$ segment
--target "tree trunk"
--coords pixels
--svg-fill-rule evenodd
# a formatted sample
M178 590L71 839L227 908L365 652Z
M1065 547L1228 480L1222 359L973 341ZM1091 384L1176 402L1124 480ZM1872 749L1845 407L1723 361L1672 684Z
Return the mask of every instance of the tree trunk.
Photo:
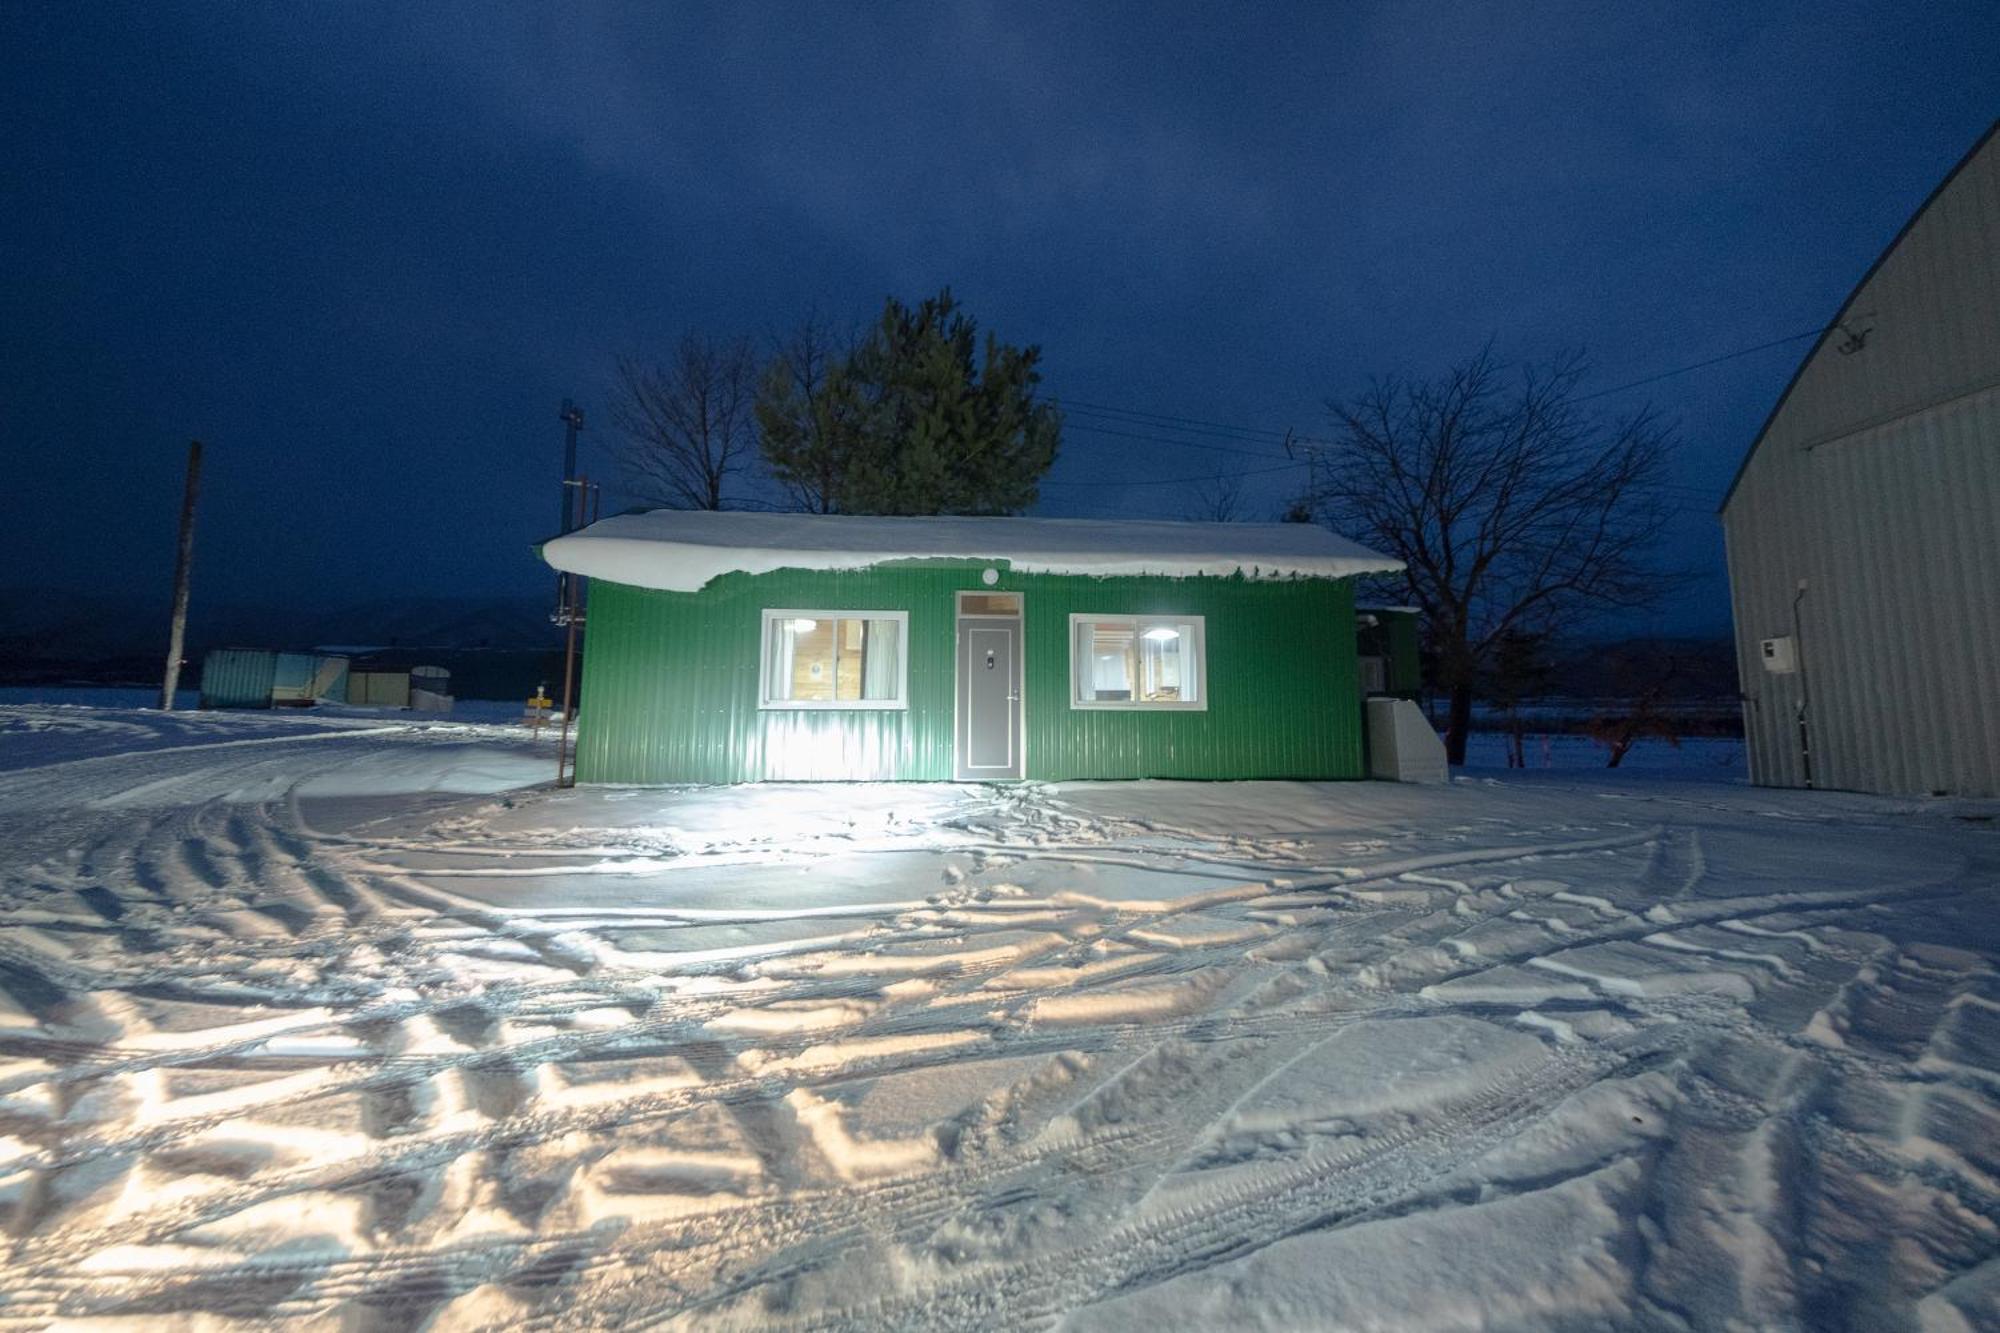
M1451 686L1447 731L1445 740L1448 764L1463 765L1470 728L1473 697L1471 682L1461 682Z

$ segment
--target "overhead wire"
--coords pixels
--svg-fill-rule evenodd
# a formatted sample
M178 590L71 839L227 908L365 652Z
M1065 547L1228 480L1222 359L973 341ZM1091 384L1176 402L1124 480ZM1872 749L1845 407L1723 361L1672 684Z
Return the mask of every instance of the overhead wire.
M1571 402L1582 402L1617 393L1784 345L1822 334L1827 326L1821 326L1770 341L1739 349L1680 367L1573 398Z
M1072 412L1121 425L1149 426L1178 434L1198 434L1250 443L1261 437L1284 443L1315 443L1291 432L1090 402L1057 398L1052 400L1068 419ZM1573 402L1588 402L1823 334L1825 325L1738 349L1572 398ZM1147 434L1121 430L1089 421L1076 422L1065 420L1066 429L1168 445L1271 460L1269 453L1169 435ZM1310 466L1306 460L1295 460L1273 467L1184 478L1113 481L1066 481L1045 479L1039 484L1072 487L1125 487L1145 485L1179 485L1263 475ZM1669 483L1666 488L1704 495L1712 493L1706 488Z
M1079 424L1066 421L1064 425L1065 431L1076 430L1117 437L1239 455L1271 461L1275 461L1277 457L1269 452L1236 448L1225 445L1124 431L1091 424Z
M1264 437L1282 441L1288 432L1271 428L1221 422L1154 412L1142 409L1118 407L1059 397L1052 400L1067 415L1073 412L1115 419L1126 418L1158 424L1169 428L1204 433L1224 432L1234 436Z
M1061 486L1077 488L1111 487L1120 488L1140 486L1178 485L1212 481L1232 480L1287 471L1308 466L1304 459L1274 467L1237 472L1175 478L1146 478L1130 480L1091 480L1065 481L1044 479L1038 482L1038 486Z

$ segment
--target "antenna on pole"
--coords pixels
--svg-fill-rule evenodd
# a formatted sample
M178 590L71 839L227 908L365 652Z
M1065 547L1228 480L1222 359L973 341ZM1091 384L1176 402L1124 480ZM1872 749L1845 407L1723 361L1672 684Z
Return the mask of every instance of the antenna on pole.
M557 533L560 537L577 528L576 514L579 507L571 498L576 486L577 438L584 425L584 414L571 398L565 397L558 412L558 418L565 426L564 460L560 489L561 508ZM566 624L572 599L569 574L558 572L556 589L556 608L550 619L557 624Z
M572 515L574 507L571 502L569 487L576 480L577 438L584 425L584 413L566 396L559 410L558 419L565 424L565 441L563 473L562 507L559 533L566 533L572 530Z

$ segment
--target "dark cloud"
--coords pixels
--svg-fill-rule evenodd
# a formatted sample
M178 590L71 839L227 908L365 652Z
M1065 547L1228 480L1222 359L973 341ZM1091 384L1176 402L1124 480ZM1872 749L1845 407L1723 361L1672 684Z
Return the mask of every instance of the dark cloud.
M914 297L947 282L1002 336L1044 344L1051 386L1070 397L1227 421L1317 429L1323 401L1381 372L1434 370L1492 337L1519 357L1587 344L1604 387L1818 323L2000 105L2000 25L1988 3L1607 8L1595 5L1163 6L527 6L14 6L0 12L7 210L0 212L0 418L19 497L1 540L14 583L146 587L162 582L184 438L212 442L199 569L209 596L348 599L408 588L496 593L541 586L526 545L546 527L563 394L599 404L611 354L664 345L686 328L764 333L808 308L861 320L890 292ZM1801 347L1762 354L1648 389L1687 432L1678 479L1692 507L1673 554L1708 576L1668 620L1718 624L1719 542L1708 511ZM1075 430L1052 482L1104 483L1256 466L1254 460ZM1052 484L1048 513L1179 513L1173 488ZM1275 508L1291 480L1254 478L1255 503Z

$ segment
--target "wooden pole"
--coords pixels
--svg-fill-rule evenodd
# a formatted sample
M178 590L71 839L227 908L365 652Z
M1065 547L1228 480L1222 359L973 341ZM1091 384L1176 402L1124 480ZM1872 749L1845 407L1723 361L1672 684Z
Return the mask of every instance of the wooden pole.
M557 786L565 788L575 785L569 759L569 739L574 698L574 683L577 637L577 624L572 601L570 620L567 627L561 726L559 738ZM578 576L569 575L572 598L579 582Z
M170 635L159 707L164 711L171 711L174 706L184 648L185 626L189 600L194 521L202 453L202 443L194 439L189 446L183 501L180 517L174 594L171 617Z

